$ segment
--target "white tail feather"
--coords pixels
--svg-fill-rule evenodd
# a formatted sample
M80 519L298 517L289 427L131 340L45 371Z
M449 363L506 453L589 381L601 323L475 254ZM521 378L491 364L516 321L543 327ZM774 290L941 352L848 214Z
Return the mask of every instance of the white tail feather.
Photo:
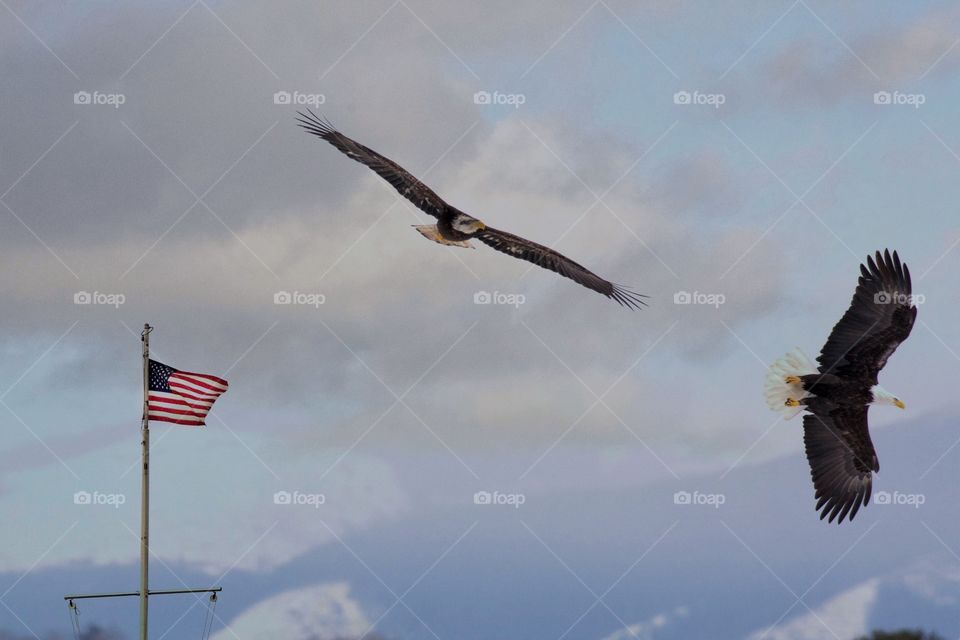
M449 240L443 237L440 232L437 225L412 225L419 233L428 239L443 245L451 246L455 246L467 248L474 248L469 241L461 241Z
M796 348L774 362L769 368L764 385L764 396L770 409L781 413L786 421L803 411L803 406L791 407L785 405L788 398L799 400L810 395L802 389L800 384L789 384L784 380L788 376L802 376L818 372L817 368L799 348Z

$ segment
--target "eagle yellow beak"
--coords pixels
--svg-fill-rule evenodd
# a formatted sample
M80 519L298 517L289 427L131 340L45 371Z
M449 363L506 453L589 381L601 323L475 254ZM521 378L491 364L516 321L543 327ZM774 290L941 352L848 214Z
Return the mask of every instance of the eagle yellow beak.
M895 406L900 409L905 409L905 403L899 399L894 398L893 402L894 406Z

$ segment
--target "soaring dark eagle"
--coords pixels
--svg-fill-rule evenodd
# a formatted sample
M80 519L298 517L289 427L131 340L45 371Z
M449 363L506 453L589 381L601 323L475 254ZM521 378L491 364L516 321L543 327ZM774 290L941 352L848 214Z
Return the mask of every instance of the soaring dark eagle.
M331 144L349 157L369 167L388 182L402 195L423 211L438 219L437 225L416 225L415 227L424 237L444 245L470 247L469 240L474 238L499 251L557 273L606 296L629 308L638 308L646 305L645 296L603 279L581 265L547 247L492 227L448 204L429 188L395 162L335 130L333 126L308 110L308 113L298 112L300 126Z
M888 251L867 258L867 265L861 265L861 276L849 308L833 329L818 358L819 367L815 367L798 348L771 365L765 384L765 397L772 410L784 412L786 420L805 409L808 413L803 420L805 446L821 519L842 522L847 515L851 521L862 506L866 506L871 496L873 472L879 471L879 463L869 434L867 414L870 404L892 405L904 409L904 402L878 386L878 374L896 349L910 334L917 312L912 295L910 272L896 254Z

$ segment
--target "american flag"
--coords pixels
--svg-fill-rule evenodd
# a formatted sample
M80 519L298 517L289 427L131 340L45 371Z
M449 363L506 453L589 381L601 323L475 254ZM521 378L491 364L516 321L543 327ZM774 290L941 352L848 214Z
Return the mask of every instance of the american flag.
M217 398L228 389L228 382L216 376L180 371L154 360L149 360L148 420L161 421L184 425L201 426L205 424L204 419Z

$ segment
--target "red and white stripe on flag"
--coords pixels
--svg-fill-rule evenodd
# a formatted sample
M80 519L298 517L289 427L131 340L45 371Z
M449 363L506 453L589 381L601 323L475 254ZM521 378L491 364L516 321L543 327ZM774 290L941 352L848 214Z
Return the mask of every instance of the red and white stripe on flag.
M201 426L205 424L204 420L216 399L228 389L227 381L212 375L175 371L169 375L167 381L168 391L150 389L148 397L148 418L152 421L163 421L182 425Z

